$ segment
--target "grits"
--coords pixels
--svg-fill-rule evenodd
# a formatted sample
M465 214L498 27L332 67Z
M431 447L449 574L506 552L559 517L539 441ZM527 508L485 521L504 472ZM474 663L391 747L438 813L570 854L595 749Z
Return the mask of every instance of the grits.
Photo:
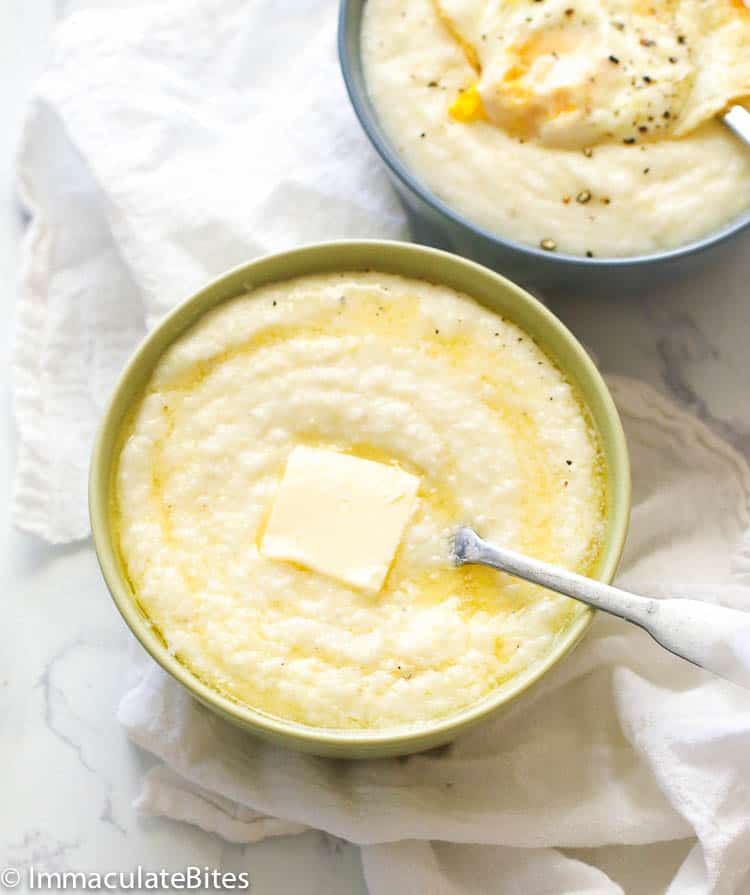
M489 232L549 250L594 257L626 257L671 249L715 232L750 209L750 150L713 116L729 104L750 98L750 11L738 0L541 0L411 0L367 0L362 29L362 56L369 96L391 144L415 177L451 208Z
M606 488L598 438L569 383L528 335L464 295L430 283L371 272L311 276L260 288L212 310L163 355L124 432L116 472L115 520L122 560L136 598L175 655L199 677L223 693L267 713L319 727L353 729L400 728L443 717L479 700L546 656L556 637L583 608L566 599L480 567L453 568L449 558L449 537L456 523L469 522L487 537L568 568L586 571L597 558L604 527ZM331 449L397 466L421 479L413 510L389 573L379 593L361 591L299 566L264 557L258 549L288 455L299 444Z

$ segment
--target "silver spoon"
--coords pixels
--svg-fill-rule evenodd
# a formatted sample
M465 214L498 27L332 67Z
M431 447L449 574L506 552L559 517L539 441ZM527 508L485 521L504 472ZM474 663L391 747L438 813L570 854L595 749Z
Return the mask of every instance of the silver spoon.
M494 545L484 540L472 528L462 527L456 531L454 542L454 559L457 565L479 564L488 566L573 598L635 624L647 631L659 644L677 656L744 687L750 688L750 613L688 599L653 599L631 593Z
M724 123L742 140L750 147L750 111L739 105L733 105L722 117Z

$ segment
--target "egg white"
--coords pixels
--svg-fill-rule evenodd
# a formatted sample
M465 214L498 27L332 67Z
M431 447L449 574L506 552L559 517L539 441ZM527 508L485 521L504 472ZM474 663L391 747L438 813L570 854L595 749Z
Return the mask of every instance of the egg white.
M750 10L739 0L432 0L435 13L453 38L461 44L475 77L450 106L451 116L468 123L481 118L520 138L534 138L549 145L573 148L615 141L630 143L685 136L732 102L750 96Z

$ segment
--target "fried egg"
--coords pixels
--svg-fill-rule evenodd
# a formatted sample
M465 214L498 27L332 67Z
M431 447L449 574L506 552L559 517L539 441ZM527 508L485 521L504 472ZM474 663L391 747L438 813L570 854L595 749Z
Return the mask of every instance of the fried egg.
M435 14L462 50L467 60L467 85L449 105L451 118L466 123L483 120L521 139L535 139L552 146L573 148L619 141L629 144L685 136L732 102L750 96L750 11L741 0L432 0Z

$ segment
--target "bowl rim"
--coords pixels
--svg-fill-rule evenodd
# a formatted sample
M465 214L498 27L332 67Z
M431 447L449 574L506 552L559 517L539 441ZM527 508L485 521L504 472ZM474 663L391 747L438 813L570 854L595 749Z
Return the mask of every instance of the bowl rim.
M546 335L539 340L554 356L563 349L572 358L562 369L580 389L588 382L600 405L601 420L608 426L607 478L610 509L606 539L596 578L609 582L614 577L624 546L629 520L631 489L629 456L621 420L608 388L591 357L564 324L534 296L493 270L455 254L417 244L388 240L339 240L311 244L264 256L228 270L170 311L145 337L130 358L112 390L95 437L89 471L89 510L93 543L101 572L115 605L137 640L156 662L201 702L237 725L286 744L314 752L319 748L351 757L417 752L421 741L444 741L519 697L576 646L596 613L588 608L563 633L548 656L480 700L448 716L416 726L363 731L314 727L274 716L237 701L205 683L171 654L139 605L121 567L112 527L111 498L112 479L122 423L142 390L132 380L145 382L163 353L201 317L220 304L254 289L252 272L294 259L297 267L311 265L310 273L378 270L377 256L381 256L382 272L399 274L397 268L415 254L424 261L425 279L430 282L431 259L483 280L483 286L512 293L513 305L534 316ZM297 272L260 279L262 285L306 275ZM338 260L340 251L351 256L349 261L325 261L332 252ZM238 288L224 294L222 287L241 277Z
M554 251L546 251L529 244L516 241L493 232L464 216L437 196L411 172L381 130L373 105L364 91L360 90L354 72L354 62L347 39L349 17L364 7L366 0L341 0L338 19L337 46L340 68L347 93L357 118L368 139L394 177L425 203L457 225L497 246L514 251L532 261L559 264L562 269L582 265L595 269L622 269L648 264L658 265L699 254L722 243L750 227L750 209L732 221L700 238L666 250L630 256L603 256L589 257ZM357 55L361 66L361 43L357 41Z

